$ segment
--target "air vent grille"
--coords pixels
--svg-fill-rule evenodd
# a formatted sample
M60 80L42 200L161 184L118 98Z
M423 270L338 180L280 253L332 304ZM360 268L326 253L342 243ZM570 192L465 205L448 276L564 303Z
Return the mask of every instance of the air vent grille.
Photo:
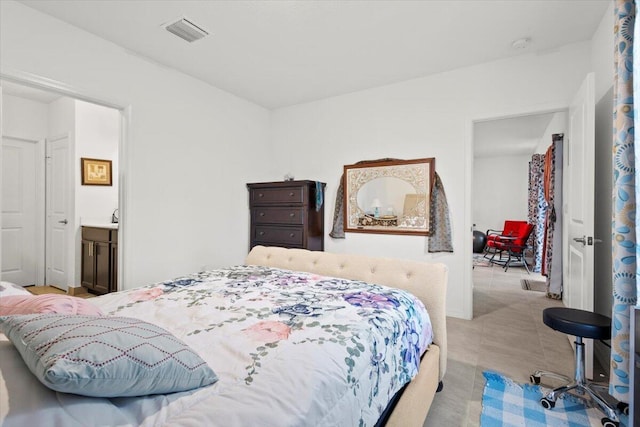
M208 35L209 33L186 18L183 18L175 22L166 26L166 30L183 39L189 42L193 42L197 40L201 39Z

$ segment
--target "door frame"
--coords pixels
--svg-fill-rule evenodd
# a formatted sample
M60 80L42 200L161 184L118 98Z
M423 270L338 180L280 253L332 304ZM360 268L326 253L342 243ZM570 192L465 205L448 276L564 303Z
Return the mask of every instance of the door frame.
M75 233L69 232L76 228L75 215L72 215L72 211L75 204L75 194L74 169L71 168L65 172L65 179L67 183L65 187L66 192L65 197L66 203L65 210L68 223L65 227L64 235L64 248L66 252L64 267L65 275L65 283L60 283L53 281L50 272L52 265L52 259L51 240L53 223L52 223L50 207L52 191L51 167L49 159L52 153L52 144L63 139L67 139L67 165L73 166L74 153L75 149L75 131L69 130L68 132L48 137L46 142L45 151L45 219L45 232L44 236L45 252L44 250L45 262L44 269L45 281L43 284L56 284L64 290L67 291L69 287L69 283L73 283L74 278L70 276L70 272L75 271L75 258L71 248L75 248Z
M129 164L128 160L131 142L132 105L125 101L106 98L80 89L72 85L50 78L14 69L2 67L0 71L0 79L9 81L26 86L57 93L79 100L96 104L118 110L120 114L120 135L118 149L118 203L119 215L118 238L118 290L125 289L128 282L126 256L128 252L127 225L129 216L127 208L130 202ZM3 124L2 119L2 87L0 87L0 135L2 135ZM77 247L74 253L74 260L79 254ZM80 272L75 272L74 283L79 276ZM2 183L0 175L0 193ZM2 199L0 196L0 213ZM0 250L0 264L2 255ZM44 252L42 255L44 263Z
M465 171L464 186L464 204L465 202L463 229L468 231L470 237L473 230L473 193L474 153L474 127L476 123L524 116L568 111L569 105L565 103L549 103L511 108L467 117L465 131L464 160ZM464 263L463 280L462 311L462 318L469 320L473 319L473 287L472 262ZM463 258L472 260L472 239L468 238L468 243L463 246Z

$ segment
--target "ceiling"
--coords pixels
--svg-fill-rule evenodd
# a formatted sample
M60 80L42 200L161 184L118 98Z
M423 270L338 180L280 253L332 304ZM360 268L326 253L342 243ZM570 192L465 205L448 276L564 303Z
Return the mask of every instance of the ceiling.
M563 45L591 39L611 0L448 1L250 1L90 0L22 0L25 4L115 43L137 54L174 68L224 90L270 109L294 105L525 53L551 50ZM210 32L210 36L189 44L166 31L163 25L184 16ZM522 38L528 38L532 41L527 49L513 49L512 42Z
M555 113L546 113L507 118L474 123L474 158L493 157L522 156L530 156L534 153ZM545 145L551 145L550 141Z

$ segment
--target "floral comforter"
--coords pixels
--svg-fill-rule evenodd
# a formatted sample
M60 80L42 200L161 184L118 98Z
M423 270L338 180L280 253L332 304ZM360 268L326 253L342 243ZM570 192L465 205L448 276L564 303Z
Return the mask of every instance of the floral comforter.
M111 399L110 404L124 410L133 424L197 426L324 426L369 426L375 424L391 397L416 375L421 355L432 341L432 328L426 309L417 298L401 290L360 282L257 266L239 266L230 268L204 272L149 286L93 299L107 314L142 318L167 329L186 342L206 360L219 377L218 383L190 392L134 399Z

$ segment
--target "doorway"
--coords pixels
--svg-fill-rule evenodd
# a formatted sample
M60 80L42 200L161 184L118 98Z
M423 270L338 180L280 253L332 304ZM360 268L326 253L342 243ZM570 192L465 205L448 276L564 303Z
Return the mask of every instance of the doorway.
M484 232L489 229L501 230L505 220L527 220L528 214L529 164L534 154L543 154L552 143L551 134L564 133L566 126L566 115L563 111L531 114L512 117L492 119L474 123L473 167L472 208L472 218L477 230Z
M80 254L81 226L88 223L92 225L110 224L122 209L118 168L121 158L123 111L107 106L85 101L53 90L44 90L2 79L2 119L2 163L3 167L1 209L2 232L0 236L2 279L24 286L35 285L52 285L64 290L80 285ZM112 164L112 181L110 186L85 186L81 184L80 158L108 159ZM16 148L29 143L36 149ZM16 167L24 163L30 167Z

